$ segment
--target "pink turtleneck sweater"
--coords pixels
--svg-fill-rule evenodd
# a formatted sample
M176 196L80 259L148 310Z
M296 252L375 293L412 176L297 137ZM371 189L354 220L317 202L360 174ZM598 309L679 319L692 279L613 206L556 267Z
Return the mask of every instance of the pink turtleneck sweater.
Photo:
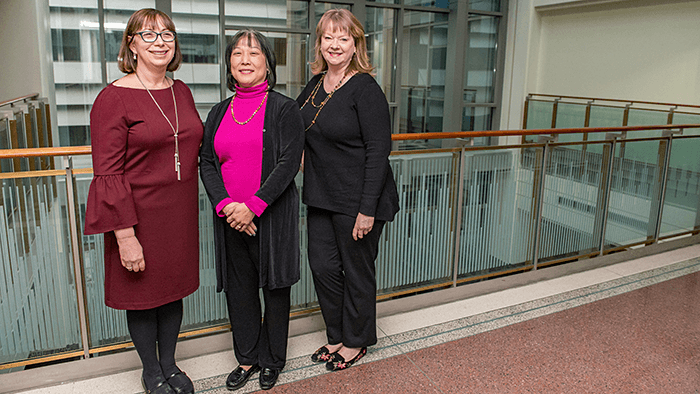
M231 112L232 107L237 122L245 122L250 118L265 98L268 86L267 81L256 86L247 88L243 87L237 87L227 114L223 118L216 133L214 140L214 148L221 164L222 175L225 187L230 197L223 200L217 204L216 211L221 217L225 216L221 212L224 207L232 202L242 202L259 218L268 205L255 195L261 186L263 135L266 101L250 121L244 125L240 125L234 122Z

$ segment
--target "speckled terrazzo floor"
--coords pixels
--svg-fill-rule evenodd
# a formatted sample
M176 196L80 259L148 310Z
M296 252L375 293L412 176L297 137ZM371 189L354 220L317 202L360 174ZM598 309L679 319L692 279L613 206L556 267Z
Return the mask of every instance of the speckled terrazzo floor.
M525 303L403 333L384 336L360 363L346 371L327 373L321 365L313 365L306 355L290 360L272 393L344 392L349 393L676 393L696 393L700 388L700 274L700 257L690 260ZM222 386L226 374L197 382L198 393L231 393ZM239 393L260 390L256 379L252 379Z

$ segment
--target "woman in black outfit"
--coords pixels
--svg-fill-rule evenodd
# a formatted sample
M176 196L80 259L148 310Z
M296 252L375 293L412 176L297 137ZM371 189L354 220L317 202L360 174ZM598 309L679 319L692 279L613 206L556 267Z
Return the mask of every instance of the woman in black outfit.
M299 168L303 147L303 124L295 101L273 91L276 78L274 53L268 40L256 30L242 30L233 37L226 51L228 88L236 93L212 108L206 121L200 155L200 174L214 210L214 227L217 291L225 290L232 329L234 350L239 366L226 378L227 389L234 390L244 386L252 374L261 369L259 380L262 389L272 389L286 361L291 286L300 278L298 195L294 180ZM260 288L264 297L264 319L261 313Z
M322 16L316 28L315 60L310 67L315 75L297 99L306 128L303 201L308 207L308 256L321 309L327 329L327 344L318 349L311 357L314 362L325 362L328 370L341 370L351 366L366 354L367 347L376 343L376 283L374 262L377 256L380 236L386 221L391 221L398 210L398 196L388 158L391 150L391 133L389 109L385 95L370 73L373 69L367 54L364 29L351 12L341 9L331 9Z

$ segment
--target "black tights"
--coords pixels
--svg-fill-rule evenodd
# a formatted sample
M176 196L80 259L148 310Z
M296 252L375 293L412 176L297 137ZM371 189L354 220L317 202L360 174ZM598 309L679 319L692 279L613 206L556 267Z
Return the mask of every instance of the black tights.
M133 342L143 365L143 378L148 389L152 389L156 384L172 374L178 371L175 362L175 350L183 314L183 303L181 299L152 309L142 310L126 310L128 328Z

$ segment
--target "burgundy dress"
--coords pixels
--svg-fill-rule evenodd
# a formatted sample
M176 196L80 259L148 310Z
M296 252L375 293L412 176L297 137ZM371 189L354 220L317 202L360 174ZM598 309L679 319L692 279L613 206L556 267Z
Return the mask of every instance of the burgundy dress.
M149 309L181 299L195 291L199 285L198 172L198 153L204 128L198 114L189 88L182 81L175 81L174 85L179 121L179 144L181 180L177 179L174 157L175 148L173 131L146 90L109 85L99 93L91 112L91 134L94 175L89 192L86 211L85 234L104 233L105 261L105 304L113 308L134 310ZM113 230L131 227L135 228L135 234L143 248L145 272L130 272L121 265L118 245ZM175 112L171 89L150 90L161 107L175 127Z

